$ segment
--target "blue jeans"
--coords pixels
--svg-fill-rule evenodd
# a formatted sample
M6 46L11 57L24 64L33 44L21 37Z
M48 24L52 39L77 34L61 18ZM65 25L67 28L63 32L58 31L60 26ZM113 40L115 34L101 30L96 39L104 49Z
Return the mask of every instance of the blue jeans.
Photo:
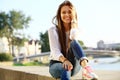
M72 42L71 40L70 46L70 50L69 48L68 52L69 56L68 54L67 58L72 64L73 66L73 69L70 71L64 69L61 62L57 61L53 61L51 60L50 62L49 71L51 75L55 78L60 78L62 80L70 80L70 77L78 73L81 68L80 63L81 60L83 59L87 59L85 56L85 55L79 43L77 42L79 41L74 40Z

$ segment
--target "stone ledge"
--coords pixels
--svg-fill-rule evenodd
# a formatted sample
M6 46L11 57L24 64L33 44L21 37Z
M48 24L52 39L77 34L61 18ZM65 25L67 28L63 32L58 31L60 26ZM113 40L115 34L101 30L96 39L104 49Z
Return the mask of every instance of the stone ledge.
M53 79L50 74L49 71L49 67L47 66L0 66L0 80L55 80L57 79ZM95 70L95 73L99 76L99 80L118 80L120 79L120 75L118 74L120 74L120 70ZM81 80L82 77L81 72L80 70L79 73L72 77L71 80Z
M42 75L41 75L30 73L25 72L21 71L14 70L8 69L0 68L0 80L56 80L51 77Z

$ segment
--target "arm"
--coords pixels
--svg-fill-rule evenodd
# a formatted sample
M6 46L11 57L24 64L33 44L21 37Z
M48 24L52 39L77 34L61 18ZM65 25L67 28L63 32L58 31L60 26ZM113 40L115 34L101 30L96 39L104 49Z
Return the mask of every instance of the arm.
M57 32L56 27L53 27L49 29L48 32L49 40L51 53L50 56L53 60L57 60L63 62L64 62L65 58L61 52L61 49L58 36Z
M57 60L62 62L63 63L63 67L68 70L71 70L73 67L70 61L69 61L65 58L61 52L61 49L58 37L56 29L53 27L48 30L49 40L50 46L51 54L50 54L53 60Z

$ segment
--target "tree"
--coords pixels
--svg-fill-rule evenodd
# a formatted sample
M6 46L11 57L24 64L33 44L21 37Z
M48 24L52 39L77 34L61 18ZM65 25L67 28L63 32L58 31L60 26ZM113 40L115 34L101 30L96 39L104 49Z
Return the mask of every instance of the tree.
M17 37L14 36L12 39L12 43L11 41L12 45L15 45L11 47L13 48L12 49L13 53L12 51L13 54L11 55L15 56L14 53L14 46L17 46L18 52L19 54L20 48L20 47L24 46L24 42L27 41L28 41L28 39L24 37L23 38Z
M40 32L40 40L41 48L41 52L46 52L50 51L49 42L48 35L48 31L47 31L44 33Z
M79 43L83 49L87 49L86 48L83 41L79 40L78 41Z
M3 38L1 37L6 37L8 41L9 45L9 50L11 50L11 46L13 45L12 41L13 42L15 37L19 35L19 36L22 35L24 35L17 31L25 29L30 26L28 25L31 19L30 17L26 17L21 11L17 11L13 10L12 11L8 12L10 13L0 12L0 37ZM10 53L12 52L10 51L9 51Z
M1 12L0 15L0 37L3 37L5 33L3 32L5 32L7 27L8 27L8 20L7 22L8 15L5 14L5 12ZM6 34L7 36L7 33Z

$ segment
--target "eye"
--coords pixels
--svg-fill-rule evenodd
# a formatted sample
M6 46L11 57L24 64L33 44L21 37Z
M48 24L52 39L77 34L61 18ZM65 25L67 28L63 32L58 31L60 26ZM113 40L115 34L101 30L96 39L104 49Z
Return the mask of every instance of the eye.
M71 14L71 10L69 10L68 13Z
M66 14L66 11L63 11L62 14Z

